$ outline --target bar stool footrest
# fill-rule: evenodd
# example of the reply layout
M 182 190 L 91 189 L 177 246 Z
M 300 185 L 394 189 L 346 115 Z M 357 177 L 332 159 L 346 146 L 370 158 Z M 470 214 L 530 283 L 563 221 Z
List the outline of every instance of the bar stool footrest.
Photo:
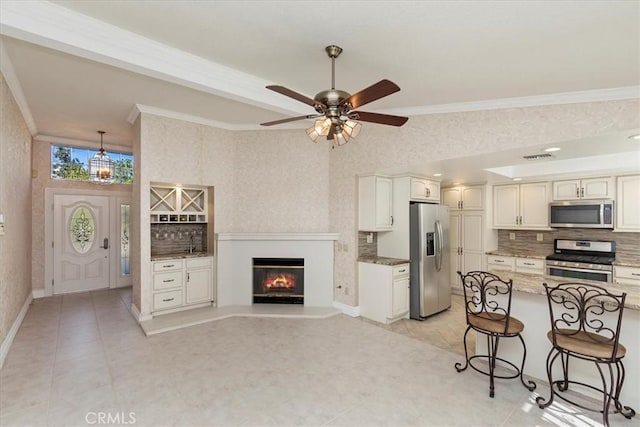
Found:
M 488 355 L 474 355 L 468 359 L 469 366 L 478 372 L 487 376 L 490 376 L 489 368 L 490 358 Z M 493 378 L 506 379 L 513 379 L 517 378 L 521 375 L 520 370 L 516 365 L 511 362 L 501 358 L 497 357 L 494 359 L 498 362 L 501 362 L 507 365 L 516 372 L 512 375 L 499 375 L 494 371 Z M 476 366 L 474 366 L 473 361 L 476 359 L 486 360 L 487 362 L 486 371 Z M 504 366 L 500 366 L 501 368 L 505 368 Z
M 602 407 L 596 408 L 584 405 L 571 399 L 565 394 L 562 393 L 568 390 L 563 389 L 566 382 L 568 389 L 571 385 L 584 387 L 602 394 L 607 397 L 610 397 L 614 407 L 609 412 L 609 414 L 615 414 L 619 413 L 629 420 L 634 417 L 636 413 L 634 409 L 628 406 L 624 406 L 614 397 L 602 389 L 592 385 L 572 380 L 564 381 L 563 379 L 554 381 L 551 385 L 551 390 L 554 395 L 564 401 L 585 410 L 599 413 L 603 413 Z M 542 407 L 538 401 L 539 406 Z

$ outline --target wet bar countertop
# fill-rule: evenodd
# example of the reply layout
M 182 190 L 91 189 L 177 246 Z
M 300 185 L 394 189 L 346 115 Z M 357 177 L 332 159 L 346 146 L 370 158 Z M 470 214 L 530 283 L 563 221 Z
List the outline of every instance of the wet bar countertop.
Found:
M 393 258 L 389 257 L 373 256 L 360 256 L 357 261 L 360 262 L 370 263 L 384 265 L 394 266 L 403 264 L 410 263 L 410 261 L 406 259 Z
M 213 256 L 213 253 L 205 252 L 198 252 L 190 253 L 182 252 L 180 253 L 167 254 L 155 255 L 151 255 L 151 261 L 158 261 L 172 259 L 176 259 L 195 258 L 202 257 Z
M 561 283 L 565 283 L 571 280 L 555 276 L 550 276 L 515 272 L 502 270 L 498 271 L 489 270 L 491 272 L 498 275 L 504 280 L 513 279 L 513 290 L 523 292 L 541 295 L 546 295 L 546 291 L 542 284 L 545 283 L 550 286 L 555 286 Z M 640 286 L 616 284 L 614 283 L 607 283 L 585 280 L 574 280 L 580 283 L 591 284 L 603 287 L 614 293 L 620 293 L 624 292 L 628 294 L 625 301 L 625 308 L 635 310 L 640 310 Z

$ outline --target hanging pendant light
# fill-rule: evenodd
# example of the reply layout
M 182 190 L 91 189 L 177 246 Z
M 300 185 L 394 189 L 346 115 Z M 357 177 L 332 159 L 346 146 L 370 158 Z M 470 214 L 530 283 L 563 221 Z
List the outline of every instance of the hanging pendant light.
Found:
M 114 163 L 105 152 L 103 145 L 103 135 L 107 132 L 103 131 L 97 131 L 100 135 L 101 148 L 89 161 L 89 180 L 93 182 L 107 184 L 113 183 L 114 179 L 115 171 Z

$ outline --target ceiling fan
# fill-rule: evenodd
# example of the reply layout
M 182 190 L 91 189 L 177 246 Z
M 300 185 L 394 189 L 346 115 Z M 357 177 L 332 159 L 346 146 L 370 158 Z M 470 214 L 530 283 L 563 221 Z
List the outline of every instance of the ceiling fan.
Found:
M 312 141 L 316 142 L 323 136 L 332 141 L 333 146 L 342 145 L 352 138 L 356 137 L 360 131 L 361 125 L 357 120 L 395 126 L 402 126 L 408 119 L 407 117 L 352 110 L 354 109 L 399 91 L 400 89 L 397 85 L 389 80 L 384 79 L 352 95 L 345 91 L 335 89 L 335 60 L 342 52 L 342 48 L 331 44 L 324 49 L 332 61 L 332 72 L 331 89 L 319 92 L 313 99 L 282 86 L 276 85 L 270 85 L 265 88 L 304 103 L 313 107 L 317 114 L 313 114 L 294 117 L 262 123 L 261 126 L 270 126 L 305 119 L 321 118 L 305 131 Z

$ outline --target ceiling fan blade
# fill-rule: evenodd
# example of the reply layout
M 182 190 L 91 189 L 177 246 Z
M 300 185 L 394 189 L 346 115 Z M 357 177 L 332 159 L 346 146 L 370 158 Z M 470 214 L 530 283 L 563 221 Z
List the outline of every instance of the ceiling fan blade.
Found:
M 399 86 L 387 79 L 384 79 L 352 95 L 344 100 L 341 104 L 343 105 L 347 103 L 351 104 L 351 110 L 394 93 L 401 90 Z
M 348 114 L 349 118 L 362 121 L 395 126 L 401 126 L 408 121 L 407 117 L 384 114 L 367 112 L 359 111 L 353 111 Z
M 303 95 L 296 92 L 285 87 L 277 85 L 266 86 L 267 89 L 271 90 L 304 103 L 313 107 L 320 104 L 316 101 Z
M 314 115 L 307 115 L 294 117 L 283 119 L 273 121 L 269 122 L 261 123 L 261 126 L 269 126 L 281 124 L 304 119 L 309 119 L 316 118 L 321 116 L 321 114 L 316 114 Z

